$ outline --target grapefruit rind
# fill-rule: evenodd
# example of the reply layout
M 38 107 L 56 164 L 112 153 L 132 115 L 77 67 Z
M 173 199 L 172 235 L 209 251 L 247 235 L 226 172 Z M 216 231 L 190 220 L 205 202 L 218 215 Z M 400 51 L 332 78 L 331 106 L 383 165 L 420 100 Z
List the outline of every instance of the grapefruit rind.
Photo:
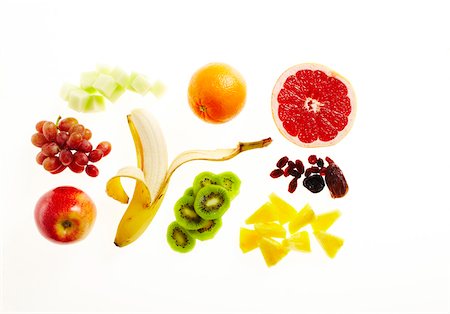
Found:
M 317 63 L 303 63 L 291 67 L 284 72 L 278 79 L 273 89 L 271 102 L 272 108 L 272 115 L 278 129 L 283 136 L 291 142 L 299 146 L 307 148 L 323 147 L 335 145 L 345 137 L 352 128 L 357 109 L 356 98 L 353 88 L 349 81 L 341 75 L 325 66 Z M 278 95 L 283 87 L 283 86 L 289 76 L 295 75 L 300 70 L 311 70 L 313 71 L 318 70 L 324 72 L 327 76 L 336 78 L 342 82 L 346 87 L 348 92 L 347 97 L 349 98 L 352 109 L 347 118 L 348 122 L 344 129 L 338 132 L 337 136 L 333 139 L 329 141 L 322 141 L 318 139 L 310 143 L 306 143 L 299 140 L 298 136 L 293 136 L 288 133 L 283 125 L 283 121 L 280 120 L 278 110 L 279 106 L 278 99 Z

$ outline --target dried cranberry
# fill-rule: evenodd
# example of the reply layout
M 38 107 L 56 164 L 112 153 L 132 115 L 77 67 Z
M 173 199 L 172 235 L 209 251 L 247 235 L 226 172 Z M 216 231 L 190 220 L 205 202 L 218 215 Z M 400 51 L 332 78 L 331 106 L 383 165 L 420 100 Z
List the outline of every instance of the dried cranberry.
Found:
M 311 174 L 312 173 L 311 168 L 309 168 L 305 170 L 305 177 L 309 177 Z
M 276 165 L 278 168 L 282 168 L 287 164 L 289 159 L 287 158 L 289 157 L 285 156 L 283 157 L 278 161 Z
M 321 176 L 325 176 L 327 172 L 327 167 L 323 167 L 319 170 L 321 171 L 319 172 Z
M 314 174 L 304 179 L 303 182 L 304 187 L 306 188 L 313 193 L 318 193 L 323 190 L 323 189 L 325 185 L 324 179 L 320 175 Z
M 316 166 L 313 166 L 309 168 L 311 171 L 311 173 L 318 173 L 320 172 L 320 168 Z
M 340 198 L 346 195 L 348 191 L 348 185 L 344 176 L 341 170 L 332 160 L 327 157 L 326 159 L 329 164 L 326 173 L 325 178 L 326 184 L 329 190 L 332 197 L 335 198 Z
M 284 173 L 284 171 L 280 169 L 276 168 L 278 169 L 274 169 L 270 174 L 271 177 L 273 178 L 277 178 L 281 177 Z
M 297 179 L 298 181 L 298 178 L 294 178 L 290 181 L 289 185 L 288 190 L 291 194 L 292 193 L 296 190 L 298 184 Z
M 321 168 L 324 166 L 324 162 L 322 158 L 318 158 L 317 161 L 317 166 Z
M 302 162 L 302 161 L 297 159 L 295 162 L 296 167 L 299 173 L 302 174 L 304 173 L 304 166 Z
M 290 171 L 291 171 L 293 167 L 290 165 L 288 165 L 284 170 L 284 176 L 286 177 L 290 175 Z
M 314 164 L 316 164 L 317 160 L 317 156 L 315 155 L 310 155 L 308 158 L 308 162 L 313 165 Z
M 298 171 L 293 168 L 291 168 L 289 172 L 289 176 L 290 175 L 294 177 L 299 178 L 301 177 L 301 175 Z

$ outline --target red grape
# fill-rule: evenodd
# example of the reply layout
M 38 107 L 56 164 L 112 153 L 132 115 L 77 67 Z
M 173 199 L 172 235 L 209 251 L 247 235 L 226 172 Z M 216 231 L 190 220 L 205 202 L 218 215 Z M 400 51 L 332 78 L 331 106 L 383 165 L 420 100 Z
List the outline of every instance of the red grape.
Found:
M 84 139 L 83 139 L 81 143 L 78 147 L 77 149 L 82 152 L 86 152 L 87 153 L 91 151 L 92 151 L 92 145 L 88 140 Z
M 92 137 L 92 133 L 90 129 L 86 128 L 85 127 L 83 138 L 87 140 L 90 140 Z
M 89 154 L 89 161 L 94 162 L 96 162 L 100 160 L 103 156 L 103 151 L 99 149 L 94 149 L 96 150 L 92 150 Z
M 36 156 L 36 162 L 40 165 L 42 165 L 43 161 L 48 157 L 41 152 L 39 152 Z
M 69 135 L 68 133 L 64 131 L 60 131 L 57 135 L 56 138 L 56 142 L 59 146 L 61 148 L 65 148 L 66 144 L 67 139 L 68 141 Z
M 48 121 L 44 123 L 42 130 L 44 135 L 47 139 L 49 141 L 53 141 L 55 140 L 57 135 L 57 130 L 58 132 L 56 125 L 52 122 Z
M 48 122 L 44 120 L 43 120 L 41 121 L 40 121 L 36 124 L 35 129 L 36 127 L 36 131 L 38 131 L 40 133 L 44 132 L 43 131 L 42 129 L 45 122 Z
M 56 170 L 52 171 L 49 172 L 52 174 L 56 174 L 61 172 L 65 170 L 66 168 L 66 166 L 64 165 L 60 165 Z
M 86 166 L 85 171 L 89 176 L 93 177 L 97 177 L 99 173 L 99 171 L 97 167 L 91 164 Z
M 73 172 L 78 173 L 80 173 L 84 171 L 85 166 L 79 165 L 74 161 L 68 166 Z
M 42 153 L 47 156 L 55 156 L 59 151 L 59 147 L 55 142 L 51 142 L 43 145 L 41 149 Z
M 72 126 L 69 130 L 69 134 L 77 133 L 81 133 L 79 134 L 83 135 L 85 129 L 83 125 L 79 124 L 76 124 Z
M 66 149 L 65 149 L 60 152 L 59 158 L 62 164 L 62 165 L 67 166 L 73 161 L 73 156 L 70 150 Z
M 73 161 L 77 164 L 81 166 L 83 166 L 87 165 L 88 161 L 89 161 L 87 155 L 85 153 L 78 151 L 73 155 Z
M 48 142 L 48 141 L 45 136 L 41 133 L 36 133 L 32 135 L 31 140 L 32 144 L 38 147 L 42 147 L 44 144 Z
M 82 135 L 79 133 L 72 133 L 67 140 L 66 145 L 71 149 L 77 149 L 80 144 L 81 144 L 82 140 Z
M 97 149 L 100 149 L 103 153 L 103 157 L 107 156 L 110 152 L 112 148 L 111 144 L 105 140 L 97 145 Z
M 48 171 L 52 171 L 56 170 L 60 165 L 61 167 L 61 163 L 60 161 L 57 157 L 51 156 L 52 157 L 48 157 L 44 160 L 42 166 L 43 164 L 44 169 Z
M 69 117 L 64 119 L 63 119 L 59 121 L 58 127 L 60 131 L 63 131 L 68 132 L 70 128 L 74 125 L 78 124 L 78 122 L 75 118 Z

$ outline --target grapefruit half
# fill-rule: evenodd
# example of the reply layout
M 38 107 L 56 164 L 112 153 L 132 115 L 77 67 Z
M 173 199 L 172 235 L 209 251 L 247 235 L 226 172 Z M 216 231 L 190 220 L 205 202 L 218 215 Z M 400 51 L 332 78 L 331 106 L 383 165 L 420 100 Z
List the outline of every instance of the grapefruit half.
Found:
M 334 145 L 344 138 L 352 127 L 356 112 L 356 98 L 351 84 L 342 76 L 323 65 L 311 63 L 304 63 L 291 67 L 280 76 L 273 89 L 271 102 L 273 118 L 280 132 L 290 141 L 302 147 L 318 147 Z

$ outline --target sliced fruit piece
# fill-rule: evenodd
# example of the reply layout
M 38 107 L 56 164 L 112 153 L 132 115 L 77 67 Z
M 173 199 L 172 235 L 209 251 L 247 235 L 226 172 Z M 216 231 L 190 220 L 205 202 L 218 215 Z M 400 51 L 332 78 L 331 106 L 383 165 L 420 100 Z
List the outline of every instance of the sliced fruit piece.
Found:
M 75 90 L 80 90 L 80 88 L 72 84 L 65 83 L 61 88 L 60 93 L 61 98 L 65 100 L 65 101 L 69 101 L 70 95 L 71 92 Z
M 269 194 L 269 198 L 271 202 L 274 206 L 278 212 L 278 219 L 281 224 L 285 224 L 285 223 L 290 221 L 296 216 L 297 212 L 293 206 L 289 204 L 277 195 L 274 193 Z
M 318 232 L 314 232 L 314 234 L 317 240 L 326 253 L 330 258 L 334 258 L 337 253 L 343 245 L 344 244 L 344 240 L 336 236 L 320 231 L 316 231 Z
M 289 232 L 292 234 L 296 232 L 300 229 L 313 221 L 315 217 L 315 213 L 314 212 L 309 204 L 306 204 L 296 215 L 290 222 L 289 225 Z
M 156 97 L 160 97 L 164 94 L 165 90 L 165 85 L 160 81 L 156 81 L 150 88 L 150 92 L 152 92 Z
M 308 63 L 292 66 L 282 74 L 274 86 L 272 96 L 272 112 L 275 123 L 282 135 L 290 141 L 302 147 L 315 147 L 335 145 L 351 130 L 356 112 L 356 98 L 352 86 L 345 78 L 323 65 Z
M 196 239 L 191 236 L 187 230 L 182 227 L 176 222 L 172 222 L 168 227 L 166 237 L 168 243 L 173 250 L 182 253 L 186 253 L 190 251 L 195 247 Z
M 206 186 L 211 185 L 215 185 L 219 184 L 219 177 L 213 173 L 208 171 L 205 171 L 200 173 L 194 178 L 193 185 L 193 192 L 196 196 L 200 189 Z
M 152 85 L 147 77 L 141 74 L 134 72 L 132 72 L 130 76 L 130 82 L 128 88 L 130 90 L 138 93 L 142 95 L 145 95 L 150 89 Z
M 288 248 L 287 248 L 280 243 L 270 238 L 264 237 L 262 237 L 259 244 L 260 249 L 266 263 L 269 267 L 276 265 L 279 261 L 287 255 L 289 251 Z
M 189 230 L 188 232 L 195 238 L 202 241 L 208 240 L 213 238 L 220 229 L 222 226 L 222 220 L 220 217 L 219 219 L 211 220 L 206 221 L 206 222 L 205 226 L 197 230 Z
M 183 196 L 178 199 L 174 206 L 174 210 L 175 218 L 178 224 L 184 228 L 188 230 L 196 230 L 205 227 L 207 223 L 207 221 L 203 219 L 195 212 L 194 207 L 194 197 L 190 196 Z
M 102 95 L 98 94 L 91 94 L 85 106 L 82 110 L 82 112 L 98 112 L 103 111 L 106 109 L 104 97 Z
M 117 84 L 119 85 L 124 89 L 126 89 L 128 86 L 130 82 L 130 77 L 125 71 L 118 67 L 115 67 L 111 72 L 110 74 Z
M 87 106 L 88 106 L 90 101 L 92 100 L 89 93 L 79 88 L 72 90 L 69 94 L 68 103 L 69 107 L 79 112 L 83 112 Z
M 209 185 L 200 189 L 195 198 L 194 204 L 194 208 L 197 214 L 201 217 L 206 220 L 212 220 L 220 218 L 230 207 L 230 199 L 227 191 L 223 187 L 216 185 Z
M 254 230 L 252 230 L 244 228 L 240 228 L 240 247 L 243 253 L 246 253 L 253 250 L 253 249 L 257 248 L 261 239 L 261 235 L 257 232 Z
M 285 238 L 286 236 L 286 231 L 283 226 L 277 223 L 273 222 L 268 222 L 266 223 L 257 223 L 254 225 L 255 229 L 261 236 L 270 237 L 281 238 Z
M 80 78 L 80 87 L 83 89 L 92 88 L 100 73 L 96 71 L 88 71 L 90 72 L 85 72 L 81 73 Z
M 279 219 L 278 215 L 278 211 L 275 208 L 272 203 L 268 202 L 266 202 L 249 217 L 247 219 L 245 222 L 247 224 L 251 224 L 269 222 L 275 221 Z
M 292 236 L 288 238 L 283 240 L 282 244 L 287 248 L 303 252 L 311 252 L 309 235 L 307 231 L 302 231 L 292 235 Z
M 93 87 L 97 90 L 103 95 L 109 99 L 109 98 L 113 97 L 113 95 L 116 90 L 119 86 L 111 76 L 109 75 L 104 74 L 100 73 L 96 79 L 92 86 Z
M 227 190 L 231 199 L 233 199 L 238 195 L 240 191 L 241 181 L 239 177 L 234 173 L 230 171 L 225 171 L 227 172 L 220 173 L 218 176 L 219 184 Z
M 329 212 L 318 215 L 316 217 L 311 223 L 311 225 L 314 231 L 323 231 L 323 232 L 327 231 L 332 224 L 341 216 L 341 212 L 338 210 L 334 210 Z

